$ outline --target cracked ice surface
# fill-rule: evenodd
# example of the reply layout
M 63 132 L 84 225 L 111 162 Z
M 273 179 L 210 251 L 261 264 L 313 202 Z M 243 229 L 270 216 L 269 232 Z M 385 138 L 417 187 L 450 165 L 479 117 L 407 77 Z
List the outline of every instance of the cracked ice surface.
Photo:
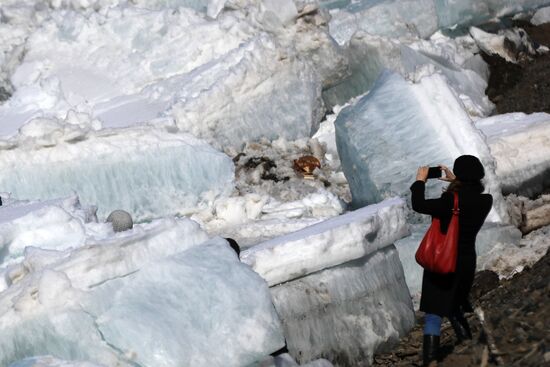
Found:
M 85 223 L 94 219 L 95 211 L 89 208 L 81 208 L 78 197 L 72 197 L 65 199 L 58 199 L 42 202 L 15 202 L 3 196 L 3 204 L 0 208 L 0 269 L 10 264 L 22 260 L 26 246 L 31 246 L 46 250 L 54 249 L 61 250 L 80 246 L 84 244 L 87 235 L 91 233 L 92 228 L 86 228 Z M 0 287 L 0 291 L 6 288 L 5 283 Z
M 83 361 L 66 361 L 55 358 L 51 356 L 41 356 L 39 357 L 35 357 L 27 358 L 23 360 L 10 364 L 9 367 L 104 367 L 104 366 L 89 362 Z
M 525 114 L 521 113 L 507 113 L 509 114 L 498 115 L 477 121 L 476 125 L 487 137 L 491 153 L 495 158 L 497 165 L 496 173 L 502 183 L 504 193 L 516 193 L 521 195 L 532 196 L 541 193 L 544 188 L 550 186 L 550 114 L 542 113 Z
M 490 220 L 495 221 L 507 220 L 507 214 L 499 183 L 495 174 L 495 163 L 482 134 L 474 125 L 464 110 L 463 106 L 442 75 L 436 73 L 422 78 L 416 83 L 409 83 L 396 73 L 384 72 L 369 93 L 340 112 L 335 123 L 337 145 L 344 172 L 349 182 L 355 208 L 379 201 L 384 198 L 397 195 L 410 197 L 409 186 L 414 182 L 417 166 L 443 164 L 451 167 L 455 158 L 463 154 L 471 154 L 479 157 L 485 167 L 487 188 L 494 198 L 494 206 L 489 216 Z M 441 192 L 441 185 L 428 186 L 427 195 L 436 198 Z
M 330 32 L 340 45 L 348 42 L 356 31 L 362 31 L 375 35 L 394 37 L 414 37 L 427 38 L 439 29 L 449 28 L 453 30 L 457 26 L 467 26 L 479 24 L 486 22 L 493 18 L 498 18 L 522 12 L 536 9 L 550 4 L 550 0 L 487 0 L 483 1 L 473 0 L 424 0 L 418 1 L 408 0 L 404 1 L 390 0 L 361 0 L 352 2 L 346 1 L 335 1 L 331 7 L 340 9 L 331 12 L 333 16 L 330 25 Z
M 329 106 L 346 103 L 350 98 L 366 93 L 373 85 L 380 74 L 386 68 L 400 74 L 408 80 L 415 80 L 428 70 L 441 72 L 447 78 L 449 85 L 459 97 L 469 115 L 474 116 L 486 116 L 492 111 L 494 107 L 485 94 L 488 76 L 487 67 L 484 61 L 474 55 L 480 51 L 471 37 L 462 37 L 455 39 L 451 39 L 439 33 L 434 34 L 429 40 L 401 40 L 378 36 L 374 36 L 364 32 L 358 32 L 352 37 L 348 49 L 350 60 L 351 76 L 341 82 L 335 86 L 323 92 L 323 98 Z
M 373 355 L 376 351 L 394 344 L 414 326 L 415 319 L 411 302 L 398 254 L 394 246 L 390 245 L 374 251 L 367 256 L 284 283 L 271 288 L 275 306 L 283 322 L 289 351 L 302 362 L 321 357 L 347 365 L 362 365 L 366 361 L 372 362 Z
M 271 286 L 362 257 L 390 244 L 408 234 L 405 212 L 406 208 L 404 201 L 398 198 L 393 198 L 367 207 L 332 218 L 303 229 L 265 242 L 252 247 L 241 253 L 241 260 L 249 265 L 265 279 Z
M 14 88 L 13 96 L 0 107 L 0 135 L 11 136 L 32 118 L 44 116 L 63 119 L 71 109 L 89 113 L 106 127 L 125 127 L 143 123 L 161 116 L 175 117 L 178 128 L 208 140 L 216 146 L 236 146 L 261 137 L 294 139 L 307 136 L 316 129 L 324 111 L 320 94 L 322 85 L 335 82 L 345 71 L 345 60 L 336 44 L 322 27 L 296 18 L 296 8 L 292 2 L 266 4 L 252 0 L 244 9 L 222 12 L 215 21 L 187 8 L 151 10 L 127 4 L 94 12 L 59 10 L 51 12 L 50 17 L 42 21 L 40 30 L 32 32 L 24 45 L 26 51 L 22 60 L 4 70 Z M 72 62 L 77 57 L 78 65 Z
M 65 360 L 81 360 L 109 366 L 147 365 L 152 366 L 240 366 L 249 364 L 282 347 L 284 343 L 281 329 L 266 283 L 249 268 L 240 262 L 224 240 L 218 238 L 209 241 L 207 236 L 193 221 L 166 219 L 144 225 L 137 225 L 133 230 L 114 235 L 102 241 L 92 241 L 75 250 L 52 251 L 47 259 L 34 251 L 27 252 L 24 262 L 12 267 L 6 276 L 10 285 L 0 296 L 0 326 L 3 331 L 0 337 L 0 365 L 6 365 L 24 358 L 40 355 L 54 355 Z
M 4 173 L 0 179 L 0 186 L 14 196 L 23 199 L 50 199 L 67 196 L 76 190 L 83 204 L 98 204 L 100 217 L 106 217 L 111 210 L 120 209 L 128 211 L 137 220 L 181 213 L 231 191 L 233 184 L 234 167 L 229 157 L 215 150 L 206 143 L 186 134 L 177 134 L 159 129 L 152 130 L 145 127 L 137 127 L 126 130 L 77 131 L 75 135 L 65 133 L 67 128 L 57 124 L 49 131 L 43 131 L 44 121 L 40 121 L 35 130 L 26 125 L 30 131 L 25 139 L 3 142 L 9 147 L 0 154 L 0 166 Z

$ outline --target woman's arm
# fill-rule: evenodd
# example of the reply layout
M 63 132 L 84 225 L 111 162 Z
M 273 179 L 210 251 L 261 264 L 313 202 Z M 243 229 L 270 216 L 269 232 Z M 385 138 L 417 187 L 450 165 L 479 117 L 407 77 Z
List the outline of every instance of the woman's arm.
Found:
M 453 204 L 453 196 L 449 193 L 444 193 L 439 199 L 425 199 L 425 182 L 421 180 L 417 180 L 410 188 L 412 194 L 411 199 L 412 205 L 412 209 L 418 213 L 430 215 L 437 217 L 445 216 L 450 214 Z

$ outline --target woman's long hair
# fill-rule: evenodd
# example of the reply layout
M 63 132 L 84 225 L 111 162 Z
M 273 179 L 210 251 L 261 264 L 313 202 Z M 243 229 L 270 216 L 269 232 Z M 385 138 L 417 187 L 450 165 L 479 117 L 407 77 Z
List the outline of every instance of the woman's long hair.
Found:
M 448 185 L 448 186 L 445 191 L 450 192 L 458 192 L 464 190 L 462 189 L 466 189 L 474 191 L 478 193 L 482 193 L 485 189 L 485 188 L 481 180 L 475 181 L 462 182 L 456 178 Z

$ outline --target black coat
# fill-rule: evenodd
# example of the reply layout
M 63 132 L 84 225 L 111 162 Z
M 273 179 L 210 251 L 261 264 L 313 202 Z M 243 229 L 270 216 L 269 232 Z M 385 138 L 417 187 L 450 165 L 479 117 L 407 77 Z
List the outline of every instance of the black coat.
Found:
M 420 310 L 425 312 L 442 316 L 448 316 L 457 311 L 460 307 L 465 311 L 472 311 L 468 298 L 475 274 L 476 262 L 475 239 L 491 208 L 493 200 L 491 194 L 481 194 L 465 185 L 458 193 L 459 205 L 459 239 L 457 263 L 455 273 L 445 275 L 431 272 L 424 270 L 423 277 Z M 439 199 L 425 199 L 425 182 L 417 181 L 411 185 L 412 199 L 412 208 L 417 212 L 441 219 L 442 232 L 446 232 L 450 221 L 453 204 L 453 194 L 445 191 Z

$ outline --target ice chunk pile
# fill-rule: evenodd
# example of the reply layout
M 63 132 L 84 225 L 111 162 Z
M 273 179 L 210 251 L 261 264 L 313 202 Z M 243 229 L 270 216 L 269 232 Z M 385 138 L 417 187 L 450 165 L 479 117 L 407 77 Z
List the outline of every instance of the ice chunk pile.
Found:
M 63 118 L 70 109 L 87 112 L 102 122 L 104 127 L 125 127 L 143 123 L 160 116 L 173 116 L 179 128 L 204 138 L 217 146 L 236 146 L 261 137 L 275 138 L 281 136 L 290 139 L 307 136 L 315 129 L 323 114 L 321 87 L 342 73 L 345 61 L 337 46 L 321 26 L 296 20 L 297 10 L 292 2 L 268 2 L 250 1 L 245 10 L 222 12 L 215 21 L 188 8 L 142 7 L 127 4 L 97 12 L 59 10 L 51 12 L 51 17 L 43 21 L 40 31 L 33 32 L 26 42 L 24 59 L 17 68 L 6 69 L 15 93 L 0 109 L 0 120 L 3 135 L 11 135 L 32 118 L 45 115 Z
M 527 57 L 540 55 L 548 52 L 550 48 L 538 44 L 531 39 L 525 30 L 517 28 L 501 30 L 496 34 L 488 33 L 475 27 L 470 27 L 470 33 L 481 50 L 489 55 L 498 55 L 509 62 L 517 63 L 521 59 Z
M 72 251 L 68 250 L 53 252 L 46 258 L 36 251 L 29 252 L 22 263 L 12 267 L 6 276 L 10 283 L 0 299 L 0 326 L 3 331 L 0 337 L 0 365 L 6 365 L 31 356 L 51 355 L 68 360 L 81 360 L 108 366 L 150 365 L 161 366 L 195 365 L 200 366 L 239 366 L 251 364 L 283 346 L 284 342 L 281 327 L 265 282 L 248 267 L 240 262 L 226 242 L 219 238 L 208 241 L 205 233 L 193 221 L 164 219 L 143 225 L 101 241 L 92 242 Z
M 186 134 L 173 133 L 160 129 L 151 130 L 143 126 L 119 131 L 101 130 L 87 133 L 84 138 L 63 133 L 56 130 L 46 135 L 37 136 L 33 131 L 26 140 L 8 141 L 8 149 L 3 149 L 0 158 L 0 168 L 4 173 L 0 179 L 0 187 L 18 198 L 33 199 L 49 199 L 66 196 L 76 191 L 84 205 L 97 204 L 99 217 L 106 217 L 111 210 L 122 209 L 128 211 L 137 220 L 181 213 L 201 203 L 230 192 L 233 184 L 233 164 L 229 157 L 215 150 L 206 143 Z M 32 140 L 32 149 L 28 148 L 28 140 Z M 40 147 L 37 142 L 47 146 Z
M 371 252 L 366 256 L 271 288 L 275 306 L 283 322 L 289 351 L 301 362 L 323 357 L 339 365 L 360 365 L 372 363 L 373 354 L 377 351 L 394 344 L 414 326 L 415 319 L 409 294 L 406 286 L 402 267 L 395 247 L 391 245 Z
M 275 307 L 283 322 L 288 349 L 299 362 L 303 363 L 322 357 L 336 363 L 352 365 L 371 360 L 375 350 L 393 343 L 414 325 L 412 306 L 397 252 L 392 243 L 408 234 L 405 202 L 399 198 L 393 198 L 325 221 L 252 247 L 241 253 L 241 260 L 249 264 L 272 285 L 271 291 Z
M 0 261 L 1 267 L 20 259 L 23 255 L 26 247 L 31 246 L 47 250 L 51 249 L 62 250 L 83 245 L 87 235 L 84 223 L 94 218 L 95 214 L 94 210 L 81 208 L 77 197 L 73 197 L 63 200 L 54 200 L 43 202 L 17 202 L 7 203 L 4 197 L 4 205 L 0 207 Z M 6 287 L 2 286 L 0 291 Z
M 271 286 L 300 277 L 365 256 L 390 244 L 408 234 L 408 227 L 406 223 L 405 213 L 406 207 L 404 201 L 398 198 L 393 198 L 322 222 L 293 233 L 278 237 L 255 246 L 241 253 L 241 260 L 249 265 L 265 279 Z
M 395 37 L 406 36 L 417 36 L 423 38 L 430 36 L 438 29 L 438 23 L 436 9 L 433 0 L 406 0 L 402 1 L 386 0 L 377 1 L 363 0 L 348 5 L 340 11 L 334 13 L 330 25 L 330 33 L 340 45 L 347 42 L 356 31 L 363 31 L 375 35 Z
M 491 19 L 539 8 L 550 4 L 550 0 L 487 0 L 483 1 L 469 0 L 460 1 L 448 0 L 397 1 L 393 0 L 360 0 L 358 1 L 334 1 L 329 5 L 334 8 L 342 8 L 338 11 L 334 11 L 330 25 L 331 33 L 340 44 L 347 43 L 355 32 L 364 31 L 371 34 L 395 37 L 406 37 L 415 36 L 426 38 L 441 28 L 455 29 L 457 25 L 462 26 L 481 24 Z
M 545 7 L 538 10 L 537 10 L 531 19 L 531 23 L 535 25 L 539 25 L 547 23 L 550 23 L 550 7 Z
M 94 363 L 82 361 L 66 361 L 55 358 L 51 356 L 41 356 L 39 357 L 35 357 L 27 358 L 23 360 L 10 364 L 9 367 L 104 367 Z
M 434 0 L 436 6 L 439 22 L 439 26 L 443 28 L 452 28 L 456 25 L 466 25 L 479 24 L 487 21 L 492 18 L 498 18 L 539 8 L 550 4 L 549 0 L 486 0 L 482 1 L 470 0 L 461 1 L 445 0 Z
M 493 109 L 493 105 L 485 94 L 487 82 L 485 73 L 480 70 L 472 69 L 470 65 L 475 59 L 474 52 L 478 51 L 472 39 L 467 37 L 456 40 L 450 39 L 439 33 L 435 34 L 429 41 L 420 40 L 408 41 L 375 36 L 362 32 L 357 32 L 351 40 L 348 49 L 350 60 L 351 76 L 324 92 L 323 97 L 329 106 L 346 103 L 350 98 L 363 94 L 369 90 L 384 69 L 389 69 L 400 74 L 407 79 L 416 80 L 420 75 L 437 71 L 443 74 L 447 78 L 449 85 L 459 97 L 469 115 L 476 116 L 487 116 Z M 482 65 L 486 64 L 481 60 L 477 60 Z
M 486 137 L 490 147 L 491 153 L 495 158 L 497 164 L 496 173 L 502 184 L 503 192 L 508 193 L 515 193 L 526 196 L 533 196 L 541 193 L 544 188 L 550 186 L 550 114 L 544 113 L 534 113 L 529 115 L 522 113 L 510 113 L 490 117 L 477 121 L 476 125 Z
M 509 278 L 538 262 L 549 250 L 550 246 L 550 226 L 546 225 L 528 234 L 517 243 L 513 245 L 509 245 L 502 243 L 496 243 L 487 253 L 480 257 L 479 261 L 481 268 L 496 272 L 500 278 Z
M 386 71 L 380 77 L 370 92 L 353 104 L 341 111 L 335 123 L 337 144 L 344 172 L 349 182 L 355 208 L 377 202 L 387 197 L 397 195 L 408 196 L 410 183 L 414 182 L 417 166 L 443 164 L 451 167 L 455 158 L 462 154 L 471 154 L 480 158 L 486 169 L 487 188 L 494 198 L 494 209 L 489 215 L 490 220 L 497 221 L 508 218 L 502 197 L 500 186 L 495 174 L 495 164 L 482 134 L 477 130 L 464 110 L 461 102 L 449 87 L 444 77 L 438 73 L 421 78 L 417 83 L 406 82 L 400 75 Z M 427 196 L 438 197 L 441 192 L 441 185 L 428 185 Z

